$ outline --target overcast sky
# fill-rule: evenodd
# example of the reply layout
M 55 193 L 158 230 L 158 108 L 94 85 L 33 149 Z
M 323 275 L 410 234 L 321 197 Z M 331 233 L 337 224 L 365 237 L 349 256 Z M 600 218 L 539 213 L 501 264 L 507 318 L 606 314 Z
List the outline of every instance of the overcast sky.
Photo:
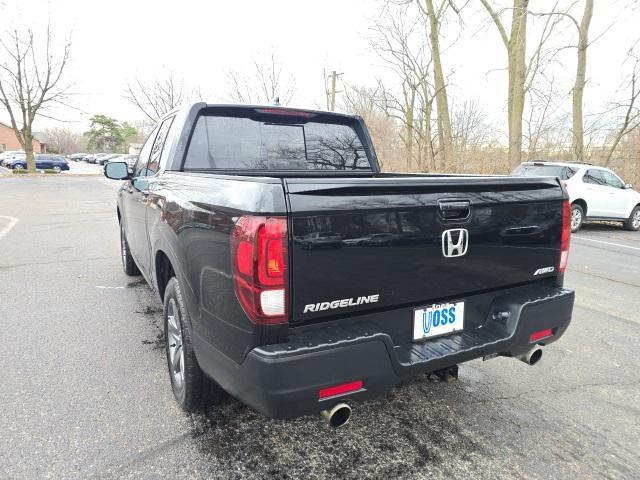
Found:
M 315 108 L 325 105 L 323 70 L 345 72 L 341 80 L 350 84 L 373 84 L 379 76 L 391 82 L 391 76 L 370 46 L 371 26 L 380 15 L 381 2 L 373 0 L 271 1 L 174 1 L 170 2 L 133 0 L 83 1 L 0 0 L 4 4 L 0 28 L 27 20 L 36 34 L 42 33 L 49 18 L 59 38 L 71 31 L 73 40 L 72 61 L 67 78 L 74 84 L 71 102 L 76 108 L 57 110 L 54 114 L 68 122 L 62 123 L 41 119 L 36 127 L 65 126 L 79 130 L 86 129 L 90 115 L 99 113 L 130 121 L 142 118 L 121 96 L 126 81 L 139 77 L 146 80 L 171 69 L 189 83 L 200 86 L 208 102 L 229 100 L 228 70 L 245 72 L 250 70 L 254 58 L 267 57 L 274 51 L 283 65 L 285 74 L 295 77 L 296 88 L 292 105 Z M 505 129 L 506 99 L 505 49 L 477 0 L 471 0 L 462 12 L 464 25 L 452 20 L 446 24 L 443 60 L 450 82 L 449 93 L 453 103 L 476 98 L 491 120 L 501 129 Z M 625 52 L 640 36 L 640 11 L 633 0 L 596 0 L 591 37 L 604 33 L 589 49 L 588 80 L 585 98 L 587 112 L 600 111 L 612 99 L 623 76 Z M 556 80 L 560 93 L 558 111 L 570 109 L 570 89 L 575 67 L 575 50 L 565 50 L 550 73 Z M 558 45 L 575 43 L 575 34 L 567 23 L 555 40 Z M 531 0 L 530 9 L 539 11 L 548 10 L 554 2 L 550 0 Z M 576 14 L 581 15 L 582 2 L 578 2 Z M 510 2 L 495 0 L 496 6 Z M 7 120 L 2 111 L 0 119 Z

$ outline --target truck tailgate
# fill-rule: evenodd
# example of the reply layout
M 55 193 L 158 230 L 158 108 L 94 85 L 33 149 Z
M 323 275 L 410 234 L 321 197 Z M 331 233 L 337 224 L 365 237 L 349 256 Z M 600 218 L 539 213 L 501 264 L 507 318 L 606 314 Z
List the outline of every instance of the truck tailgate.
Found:
M 284 179 L 291 216 L 292 253 L 291 258 L 291 321 L 298 324 L 353 315 L 355 313 L 464 299 L 467 295 L 523 284 L 556 275 L 561 235 L 563 192 L 558 180 L 550 178 L 427 176 L 389 176 L 376 178 Z

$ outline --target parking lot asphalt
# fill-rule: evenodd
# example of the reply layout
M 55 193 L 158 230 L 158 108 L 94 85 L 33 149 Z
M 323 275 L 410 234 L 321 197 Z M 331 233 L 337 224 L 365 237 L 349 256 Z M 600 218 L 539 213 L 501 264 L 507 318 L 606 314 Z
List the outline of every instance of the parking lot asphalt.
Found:
M 161 305 L 142 280 L 125 276 L 121 269 L 115 202 L 116 183 L 100 177 L 62 176 L 0 179 L 0 302 L 2 369 L 0 377 L 0 478 L 8 478 L 288 478 L 640 478 L 640 233 L 626 232 L 617 226 L 589 225 L 573 237 L 566 285 L 577 291 L 573 322 L 562 339 L 546 348 L 541 362 L 533 368 L 507 357 L 461 364 L 459 382 L 446 385 L 422 375 L 377 400 L 355 405 L 350 425 L 334 432 L 317 415 L 289 421 L 269 420 L 232 399 L 202 414 L 183 414 L 172 398 L 162 346 Z

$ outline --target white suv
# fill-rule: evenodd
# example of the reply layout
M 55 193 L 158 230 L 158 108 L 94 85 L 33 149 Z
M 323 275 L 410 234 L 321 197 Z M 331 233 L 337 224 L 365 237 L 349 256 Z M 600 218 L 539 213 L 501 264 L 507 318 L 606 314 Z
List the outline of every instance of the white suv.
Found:
M 572 206 L 572 232 L 578 231 L 584 221 L 606 220 L 622 222 L 625 229 L 636 231 L 640 229 L 640 193 L 633 190 L 631 185 L 624 182 L 613 172 L 606 168 L 588 164 L 578 163 L 548 162 L 534 162 L 523 163 L 513 171 L 513 175 L 526 176 L 554 176 L 559 178 L 567 189 Z

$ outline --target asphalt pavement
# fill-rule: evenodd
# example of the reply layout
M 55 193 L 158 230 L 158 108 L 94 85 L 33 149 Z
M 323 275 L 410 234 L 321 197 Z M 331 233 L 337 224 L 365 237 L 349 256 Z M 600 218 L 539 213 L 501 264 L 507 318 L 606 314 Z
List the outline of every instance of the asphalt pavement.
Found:
M 162 346 L 161 305 L 142 280 L 125 276 L 121 269 L 115 203 L 117 183 L 98 176 L 58 175 L 26 178 L 0 177 L 0 308 L 2 351 L 0 382 L 0 478 L 317 478 L 508 478 L 602 478 L 625 479 L 640 478 L 640 233 L 625 232 L 619 226 L 589 225 L 573 237 L 566 285 L 577 291 L 573 322 L 562 339 L 546 348 L 541 362 L 533 368 L 507 357 L 461 364 L 459 382 L 450 385 L 422 376 L 410 381 L 377 400 L 355 405 L 350 426 L 333 431 L 316 415 L 288 421 L 270 420 L 232 399 L 202 414 L 183 414 L 172 398 Z

